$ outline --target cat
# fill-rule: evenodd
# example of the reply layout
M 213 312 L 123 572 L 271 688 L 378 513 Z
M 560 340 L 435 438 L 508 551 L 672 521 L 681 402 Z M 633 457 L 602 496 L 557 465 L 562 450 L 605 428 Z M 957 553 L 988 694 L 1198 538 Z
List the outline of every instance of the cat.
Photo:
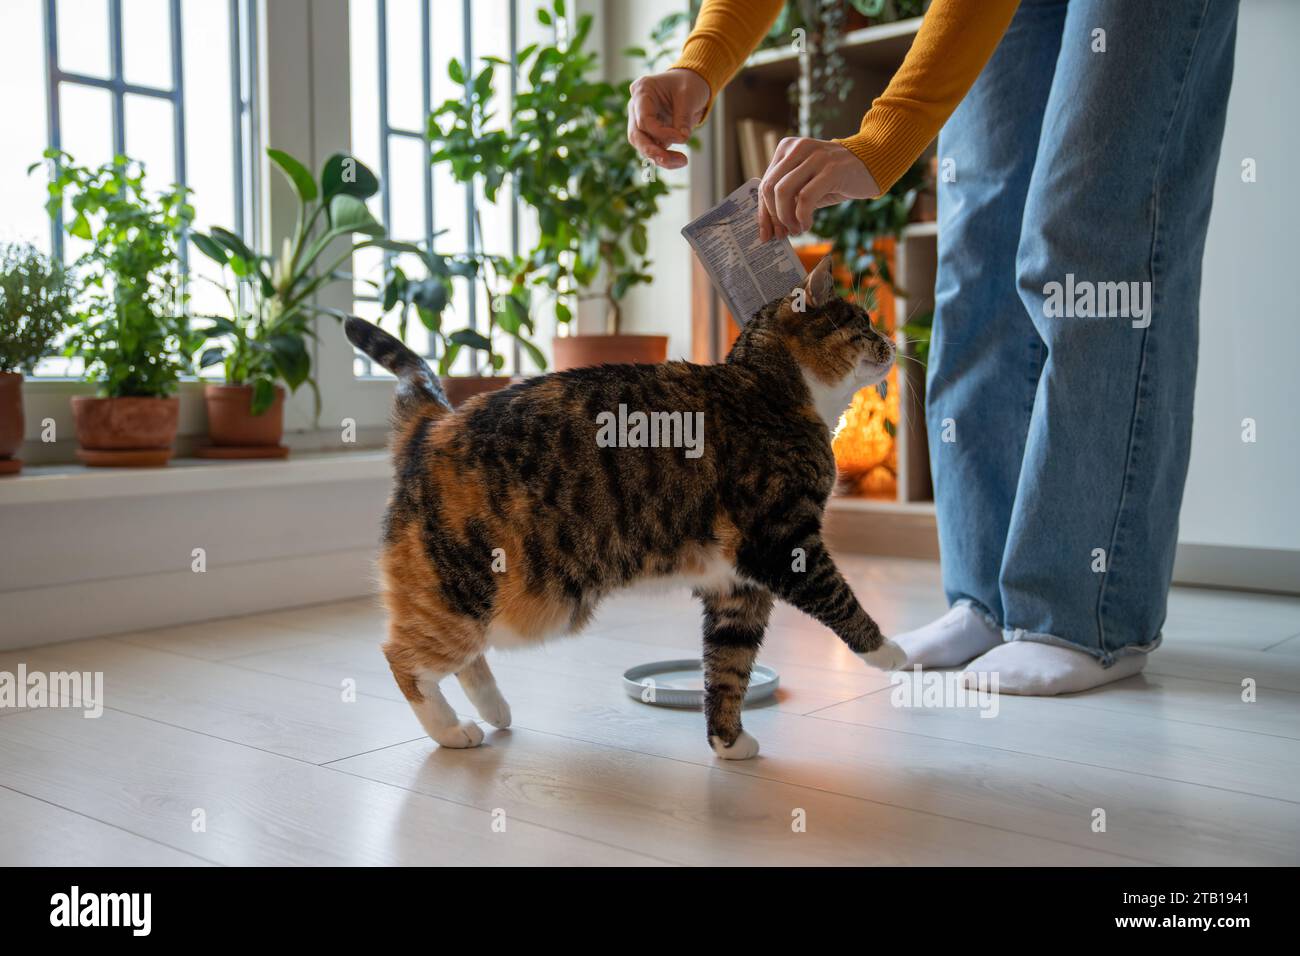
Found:
M 383 524 L 381 567 L 390 625 L 383 649 L 397 683 L 428 735 L 444 748 L 477 747 L 484 734 L 473 720 L 460 721 L 438 687 L 453 672 L 483 720 L 502 729 L 512 716 L 483 655 L 490 646 L 517 646 L 582 629 L 605 594 L 652 577 L 687 583 L 703 603 L 706 738 L 718 758 L 743 760 L 758 753 L 758 742 L 741 727 L 742 703 L 773 604 L 780 597 L 830 628 L 869 665 L 892 671 L 906 659 L 863 609 L 826 551 L 819 529 L 836 477 L 831 433 L 857 390 L 882 381 L 895 360 L 894 346 L 856 305 L 835 296 L 828 257 L 791 294 L 767 304 L 745 325 L 723 364 L 604 365 L 542 375 L 472 399 L 453 411 L 427 363 L 394 337 L 355 316 L 344 323 L 348 340 L 397 377 L 391 443 L 396 480 Z M 623 433 L 637 411 L 658 425 L 662 441 L 648 443 Z M 697 446 L 687 445 L 682 420 L 702 425 Z

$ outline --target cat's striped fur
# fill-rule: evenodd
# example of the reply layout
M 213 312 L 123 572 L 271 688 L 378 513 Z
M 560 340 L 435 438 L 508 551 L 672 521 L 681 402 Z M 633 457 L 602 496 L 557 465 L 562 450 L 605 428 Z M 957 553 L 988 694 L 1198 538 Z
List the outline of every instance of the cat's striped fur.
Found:
M 751 757 L 758 745 L 741 727 L 741 704 L 776 595 L 827 625 L 870 663 L 891 668 L 902 658 L 859 604 L 829 557 L 820 537 L 822 513 L 836 479 L 830 429 L 857 389 L 882 379 L 893 360 L 893 348 L 859 308 L 832 295 L 828 262 L 811 274 L 802 291 L 766 306 L 744 328 L 725 364 L 610 365 L 543 375 L 450 408 L 428 367 L 396 339 L 356 318 L 345 324 L 354 345 L 400 376 L 392 439 L 396 479 L 383 530 L 382 573 L 391 622 L 385 652 L 399 686 L 430 736 L 444 746 L 474 746 L 483 738 L 474 721 L 459 722 L 438 687 L 440 680 L 454 672 L 483 718 L 501 728 L 510 714 L 483 656 L 489 645 L 518 645 L 582 629 L 605 594 L 647 578 L 685 581 L 703 602 L 707 729 L 711 744 L 721 757 Z M 700 457 L 687 457 L 681 448 L 599 447 L 598 418 L 622 404 L 632 411 L 703 413 L 703 445 Z

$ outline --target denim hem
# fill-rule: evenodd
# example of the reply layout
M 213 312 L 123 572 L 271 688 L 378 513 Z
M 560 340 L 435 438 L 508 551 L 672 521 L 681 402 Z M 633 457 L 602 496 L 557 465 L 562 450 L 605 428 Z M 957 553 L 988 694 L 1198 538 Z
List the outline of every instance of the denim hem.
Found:
M 960 598 L 952 602 L 952 607 L 964 606 L 969 608 L 979 615 L 993 629 L 999 631 L 1004 630 L 1003 626 L 989 610 L 979 602 L 971 598 Z
M 1004 642 L 1021 641 L 1028 641 L 1048 644 L 1083 652 L 1095 657 L 1104 668 L 1109 668 L 1120 657 L 1132 654 L 1148 653 L 1159 647 L 1163 639 L 1162 631 L 1148 644 L 1132 644 L 1123 646 L 1112 651 L 1089 647 L 1054 635 L 1029 631 L 1021 628 L 1007 628 L 1002 629 Z

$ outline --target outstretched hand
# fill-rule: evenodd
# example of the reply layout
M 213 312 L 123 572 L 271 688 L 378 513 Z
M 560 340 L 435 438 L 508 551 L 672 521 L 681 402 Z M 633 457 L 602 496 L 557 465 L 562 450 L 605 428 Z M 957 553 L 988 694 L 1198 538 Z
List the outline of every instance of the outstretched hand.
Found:
M 760 202 L 758 214 L 760 239 L 783 238 L 807 231 L 811 227 L 814 210 L 850 199 L 870 198 L 880 191 L 864 163 L 846 147 L 830 141 L 799 137 L 787 137 L 780 142 L 760 184 Z
M 688 69 L 678 68 L 638 78 L 631 84 L 627 134 L 629 142 L 643 155 L 660 167 L 671 169 L 684 167 L 688 160 L 684 153 L 670 149 L 671 145 L 685 143 L 702 118 L 711 94 L 708 84 L 702 77 Z

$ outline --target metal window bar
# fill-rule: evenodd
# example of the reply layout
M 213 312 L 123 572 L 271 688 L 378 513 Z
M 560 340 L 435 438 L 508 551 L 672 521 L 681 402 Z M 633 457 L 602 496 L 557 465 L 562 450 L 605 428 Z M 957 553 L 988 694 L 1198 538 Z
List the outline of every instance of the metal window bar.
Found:
M 425 144 L 426 160 L 423 176 L 425 194 L 423 239 L 427 248 L 432 248 L 436 224 L 437 199 L 434 188 L 431 153 L 426 130 L 411 130 L 392 125 L 389 120 L 388 59 L 388 6 L 386 0 L 377 0 L 379 167 L 381 217 L 386 227 L 391 221 L 392 208 L 390 148 L 391 137 L 417 139 Z M 426 120 L 433 108 L 433 68 L 431 51 L 432 31 L 431 0 L 420 0 L 422 109 Z M 478 250 L 477 207 L 474 183 L 466 184 L 467 251 Z M 463 62 L 467 72 L 472 72 L 473 38 L 471 0 L 462 0 L 463 32 Z M 508 0 L 510 60 L 514 66 L 517 47 L 517 1 Z M 517 255 L 519 247 L 517 190 L 512 186 L 511 252 Z M 469 328 L 477 328 L 477 304 L 474 283 L 470 282 L 467 296 Z M 373 363 L 358 351 L 356 355 L 363 376 L 373 375 Z M 512 104 L 517 90 L 515 72 L 512 68 L 510 80 L 510 95 Z M 513 352 L 515 369 L 520 368 L 520 350 L 516 344 Z M 353 293 L 358 301 L 375 301 L 373 296 Z M 426 357 L 435 358 L 432 345 Z M 386 262 L 391 261 L 391 255 L 385 255 Z M 393 237 L 408 240 L 412 237 Z
M 57 15 L 57 0 L 45 0 L 43 11 L 47 75 L 47 129 L 49 144 L 53 149 L 62 149 L 62 124 L 59 93 L 63 84 L 79 85 L 108 90 L 112 96 L 112 130 L 114 155 L 126 155 L 125 106 L 127 94 L 166 100 L 172 104 L 175 180 L 187 185 L 181 0 L 169 0 L 170 45 L 172 57 L 172 84 L 170 90 L 128 83 L 124 75 L 122 0 L 109 0 L 110 77 L 102 78 L 62 69 L 59 62 Z M 255 32 L 253 25 L 257 0 L 230 0 L 231 13 L 232 117 L 236 153 L 232 173 L 234 177 L 237 229 L 247 240 L 255 229 L 256 179 L 243 149 L 242 121 L 255 130 Z M 53 215 L 51 247 L 55 257 L 61 260 L 64 255 L 62 209 Z M 239 5 L 244 4 L 247 42 L 240 44 Z M 187 244 L 182 244 L 180 252 L 183 268 L 187 260 Z M 249 81 L 243 91 L 237 88 L 246 74 Z M 238 67 L 240 59 L 246 59 L 247 73 Z

